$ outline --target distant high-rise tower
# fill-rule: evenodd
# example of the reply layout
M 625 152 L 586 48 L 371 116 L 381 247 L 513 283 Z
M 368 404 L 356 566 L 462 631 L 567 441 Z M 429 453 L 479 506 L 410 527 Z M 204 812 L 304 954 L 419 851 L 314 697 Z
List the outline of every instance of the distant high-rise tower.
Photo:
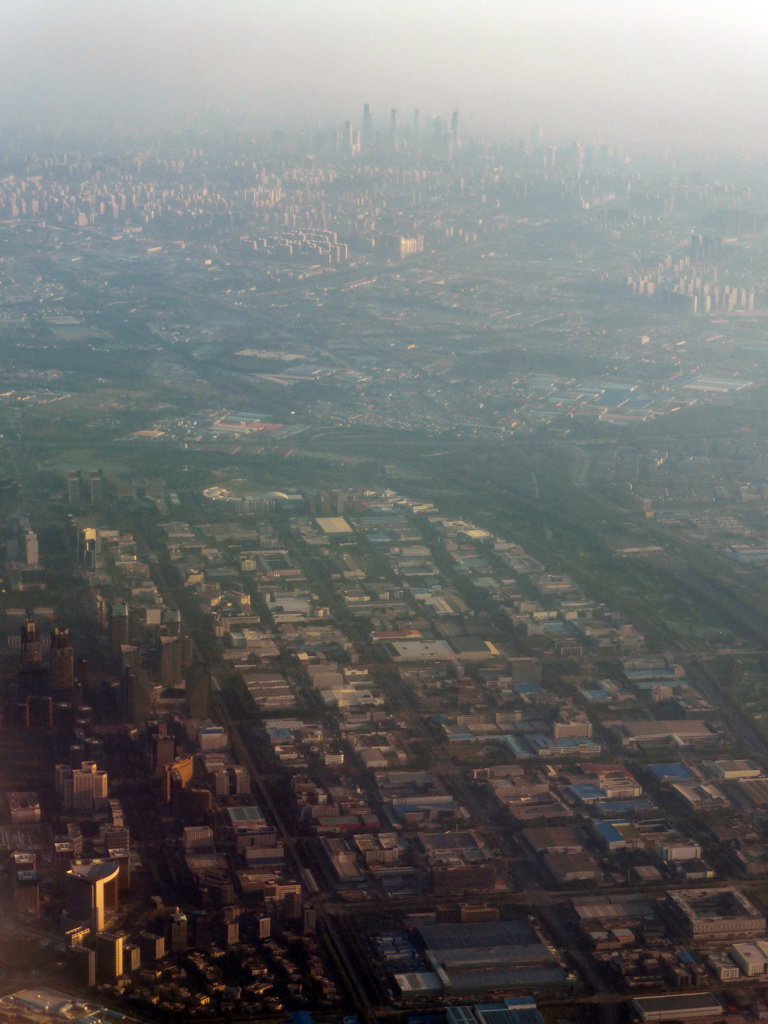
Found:
M 42 643 L 37 624 L 30 616 L 22 626 L 20 646 L 21 650 L 21 663 L 18 677 L 19 691 L 19 696 L 23 701 L 26 697 L 47 695 L 50 685 L 47 670 L 42 661 Z
M 396 141 L 398 124 L 397 123 L 398 113 L 397 109 L 393 108 L 390 113 L 390 134 L 392 142 Z
M 36 668 L 41 665 L 41 643 L 38 626 L 30 614 L 21 628 L 21 665 L 22 671 Z
M 69 630 L 63 627 L 54 627 L 51 634 L 50 653 L 50 667 L 52 683 L 54 692 L 63 691 L 71 691 L 74 686 L 74 663 L 73 650 Z
M 37 534 L 30 529 L 25 532 L 23 540 L 23 550 L 25 563 L 29 566 L 34 566 L 38 564 L 39 560 L 39 551 Z
M 103 475 L 102 470 L 94 471 L 89 474 L 89 500 L 92 505 L 97 505 L 101 503 L 103 495 Z
M 67 500 L 69 505 L 79 505 L 81 502 L 81 475 L 80 471 L 73 471 L 68 473 L 67 482 Z
M 181 648 L 179 636 L 163 636 L 161 640 L 161 682 L 164 688 L 178 688 L 181 684 Z
M 174 952 L 178 952 L 183 951 L 188 948 L 188 920 L 185 914 L 178 910 L 168 918 L 166 922 L 166 937 L 167 947 Z
M 370 105 L 366 103 L 364 106 L 363 114 L 362 143 L 365 148 L 369 148 L 372 144 L 373 140 L 373 125 Z

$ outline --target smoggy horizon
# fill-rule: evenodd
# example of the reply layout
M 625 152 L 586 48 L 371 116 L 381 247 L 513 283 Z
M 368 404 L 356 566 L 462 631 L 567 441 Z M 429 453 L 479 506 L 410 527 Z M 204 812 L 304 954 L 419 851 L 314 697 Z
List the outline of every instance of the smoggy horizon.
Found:
M 406 124 L 413 108 L 445 115 L 458 108 L 465 126 L 500 139 L 528 134 L 533 124 L 542 125 L 544 142 L 575 138 L 732 148 L 739 152 L 768 145 L 768 131 L 758 114 L 768 92 L 762 67 L 768 14 L 741 0 L 731 4 L 650 1 L 642 7 L 602 0 L 545 0 L 534 8 L 512 2 L 471 3 L 466 0 L 365 0 L 225 0 L 216 4 L 194 0 L 114 0 L 108 4 L 89 0 L 0 0 L 4 29 L 0 45 L 1 125 L 37 123 L 65 128 L 110 124 L 186 123 L 214 116 L 241 118 L 264 127 L 325 124 L 350 118 L 359 122 L 363 103 L 369 103 L 381 129 L 395 107 Z

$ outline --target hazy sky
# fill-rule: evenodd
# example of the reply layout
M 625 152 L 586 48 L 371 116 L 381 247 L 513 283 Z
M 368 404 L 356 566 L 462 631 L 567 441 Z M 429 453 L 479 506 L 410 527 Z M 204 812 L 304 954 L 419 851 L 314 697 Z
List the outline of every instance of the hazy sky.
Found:
M 15 122 L 31 119 L 78 121 L 96 116 L 143 117 L 165 110 L 183 115 L 195 110 L 248 111 L 267 123 L 294 116 L 304 124 L 358 115 L 364 101 L 370 102 L 383 125 L 392 106 L 408 121 L 412 107 L 446 114 L 455 107 L 482 126 L 497 124 L 501 132 L 526 132 L 540 121 L 548 138 L 671 134 L 718 141 L 768 140 L 766 65 L 768 50 L 768 5 L 761 0 L 453 0 L 0 0 L 0 120 Z

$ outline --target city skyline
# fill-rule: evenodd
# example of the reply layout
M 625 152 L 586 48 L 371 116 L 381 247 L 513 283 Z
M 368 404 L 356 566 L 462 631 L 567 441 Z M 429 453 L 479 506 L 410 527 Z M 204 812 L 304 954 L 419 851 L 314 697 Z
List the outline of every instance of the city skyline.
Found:
M 730 5 L 652 2 L 640 8 L 596 0 L 576 4 L 553 0 L 529 8 L 517 3 L 421 2 L 283 2 L 234 0 L 214 6 L 202 2 L 114 3 L 3 0 L 5 30 L 0 46 L 0 94 L 5 124 L 35 120 L 62 125 L 143 123 L 165 118 L 248 117 L 265 126 L 290 121 L 306 124 L 346 118 L 363 102 L 370 102 L 383 118 L 391 108 L 461 109 L 466 122 L 508 137 L 539 121 L 555 136 L 569 134 L 710 146 L 726 143 L 739 149 L 765 145 L 767 137 L 754 112 L 765 99 L 762 63 L 768 16 L 742 0 Z

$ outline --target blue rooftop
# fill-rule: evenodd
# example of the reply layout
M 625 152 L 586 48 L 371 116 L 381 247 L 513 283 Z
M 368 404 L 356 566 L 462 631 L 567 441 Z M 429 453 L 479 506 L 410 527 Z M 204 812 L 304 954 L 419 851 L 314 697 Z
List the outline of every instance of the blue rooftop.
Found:
M 619 842 L 623 843 L 625 841 L 621 834 L 611 822 L 597 822 L 593 824 L 593 829 L 598 836 L 603 839 L 606 843 L 611 844 Z
M 568 787 L 571 793 L 580 800 L 586 802 L 600 799 L 603 795 L 602 791 L 595 785 L 590 783 L 572 785 Z
M 476 1004 L 475 1009 L 476 1018 L 483 1024 L 544 1024 L 544 1020 L 539 1011 L 534 1000 L 528 997 L 514 999 L 510 998 L 505 999 L 503 1003 L 489 1004 Z

